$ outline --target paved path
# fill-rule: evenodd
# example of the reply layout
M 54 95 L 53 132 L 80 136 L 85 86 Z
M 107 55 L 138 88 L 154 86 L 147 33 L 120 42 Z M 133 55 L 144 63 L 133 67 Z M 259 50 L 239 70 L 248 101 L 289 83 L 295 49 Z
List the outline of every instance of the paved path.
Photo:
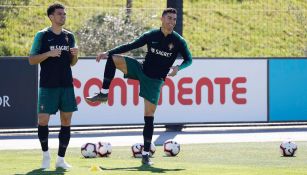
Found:
M 220 127 L 198 128 L 187 128 L 180 132 L 166 132 L 165 129 L 156 129 L 153 139 L 156 145 L 161 145 L 166 139 L 174 139 L 181 144 L 213 143 L 223 143 L 246 142 L 281 142 L 285 140 L 300 141 L 307 141 L 307 126 L 295 126 L 273 127 L 272 126 L 266 127 Z M 91 131 L 73 132 L 69 147 L 81 147 L 82 144 L 89 142 L 97 143 L 99 141 L 105 141 L 109 142 L 114 146 L 130 146 L 138 142 L 142 142 L 142 130 L 138 129 L 133 130 L 129 129 L 130 130 L 106 131 Z M 0 136 L 0 150 L 21 149 L 40 149 L 40 145 L 36 135 L 36 133 L 24 134 L 26 133 L 12 134 L 2 134 Z M 50 133 L 49 138 L 49 148 L 58 148 L 58 133 Z

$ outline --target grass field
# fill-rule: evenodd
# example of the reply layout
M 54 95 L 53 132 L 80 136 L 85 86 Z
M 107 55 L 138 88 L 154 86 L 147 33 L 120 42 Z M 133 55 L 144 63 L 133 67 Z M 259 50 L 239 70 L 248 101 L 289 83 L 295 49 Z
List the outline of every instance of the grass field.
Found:
M 183 5 L 183 35 L 188 42 L 194 56 L 219 57 L 235 57 L 280 56 L 304 56 L 304 53 L 307 49 L 307 4 L 306 0 L 200 0 L 186 0 Z M 28 56 L 29 50 L 36 32 L 50 25 L 49 19 L 46 17 L 45 12 L 48 5 L 55 0 L 47 0 L 43 1 L 35 0 L 12 0 L 10 1 L 0 1 L 0 56 Z M 75 32 L 93 16 L 106 11 L 114 13 L 124 9 L 126 4 L 126 0 L 108 1 L 110 0 L 57 0 L 67 6 L 68 17 L 67 24 L 64 26 Z M 160 27 L 160 17 L 162 9 L 166 7 L 166 0 L 139 0 L 133 2 L 133 11 L 132 15 L 136 18 L 149 18 L 148 27 Z M 81 56 L 89 56 L 83 54 L 81 49 Z
M 153 159 L 155 164 L 151 167 L 141 166 L 140 159 L 131 157 L 130 147 L 113 147 L 113 151 L 110 158 L 102 158 L 86 159 L 81 157 L 80 150 L 76 148 L 69 148 L 66 160 L 74 167 L 69 171 L 57 170 L 53 168 L 48 171 L 44 172 L 39 169 L 41 158 L 40 150 L 22 150 L 18 151 L 8 150 L 0 151 L 0 175 L 32 175 L 36 174 L 49 175 L 63 175 L 61 174 L 78 175 L 94 174 L 127 175 L 162 174 L 169 175 L 236 175 L 307 175 L 307 142 L 297 142 L 298 150 L 296 157 L 281 157 L 279 151 L 279 143 L 275 142 L 268 143 L 240 143 L 206 144 L 181 145 L 182 150 L 177 157 L 165 157 L 162 149 L 159 145 Z M 54 166 L 56 154 L 56 150 L 51 150 L 52 156 L 52 166 Z M 97 166 L 101 168 L 101 171 L 90 171 L 90 166 Z

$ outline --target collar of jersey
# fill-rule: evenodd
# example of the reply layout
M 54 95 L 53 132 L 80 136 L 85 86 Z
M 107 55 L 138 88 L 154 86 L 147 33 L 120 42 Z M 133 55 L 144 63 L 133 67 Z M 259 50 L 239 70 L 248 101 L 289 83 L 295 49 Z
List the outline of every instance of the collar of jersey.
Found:
M 159 30 L 161 34 L 161 35 L 166 38 L 172 36 L 174 31 L 175 30 L 171 31 L 173 32 L 171 33 L 166 36 L 165 37 L 163 31 L 162 33 L 162 28 L 161 26 Z
M 52 31 L 51 27 L 47 27 L 49 28 L 47 30 L 51 32 L 53 35 L 58 36 L 62 35 L 63 31 L 63 28 L 60 34 L 56 34 Z

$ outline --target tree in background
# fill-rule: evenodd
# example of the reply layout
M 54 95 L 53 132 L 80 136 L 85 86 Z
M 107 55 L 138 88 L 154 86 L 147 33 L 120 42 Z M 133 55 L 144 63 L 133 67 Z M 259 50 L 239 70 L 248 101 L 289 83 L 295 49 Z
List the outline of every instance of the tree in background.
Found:
M 144 32 L 148 30 L 145 26 L 147 20 L 143 18 L 141 19 L 131 20 L 127 23 L 125 13 L 121 11 L 118 15 L 108 14 L 100 14 L 95 16 L 88 21 L 76 32 L 79 43 L 79 48 L 83 55 L 88 56 L 95 56 L 99 52 L 108 50 L 113 48 L 119 45 L 124 44 L 131 41 L 135 39 L 139 36 Z M 145 55 L 145 47 L 138 49 L 131 52 L 131 56 L 142 57 Z
M 131 14 L 132 12 L 132 0 L 127 0 L 126 3 L 126 15 L 127 21 L 130 21 Z

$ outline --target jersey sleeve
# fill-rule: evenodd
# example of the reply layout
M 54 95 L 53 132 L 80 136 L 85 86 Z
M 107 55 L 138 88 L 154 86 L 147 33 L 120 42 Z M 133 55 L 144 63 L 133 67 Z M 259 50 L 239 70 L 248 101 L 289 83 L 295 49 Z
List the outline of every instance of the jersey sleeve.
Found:
M 179 70 L 183 69 L 191 65 L 192 63 L 192 56 L 190 51 L 185 40 L 183 38 L 181 41 L 180 51 L 180 55 L 181 54 L 184 60 L 180 66 L 179 64 Z
M 39 32 L 35 35 L 34 39 L 30 52 L 30 56 L 41 54 L 40 53 L 42 42 L 43 32 Z
M 76 47 L 76 43 L 75 38 L 73 33 L 71 33 L 70 36 L 71 41 L 69 43 L 69 47 L 72 48 Z
M 138 38 L 136 39 L 132 42 L 125 44 L 119 46 L 115 48 L 108 51 L 110 55 L 124 53 L 131 50 L 142 47 L 143 46 L 147 43 L 148 39 L 148 37 L 149 33 L 147 32 L 143 34 Z

